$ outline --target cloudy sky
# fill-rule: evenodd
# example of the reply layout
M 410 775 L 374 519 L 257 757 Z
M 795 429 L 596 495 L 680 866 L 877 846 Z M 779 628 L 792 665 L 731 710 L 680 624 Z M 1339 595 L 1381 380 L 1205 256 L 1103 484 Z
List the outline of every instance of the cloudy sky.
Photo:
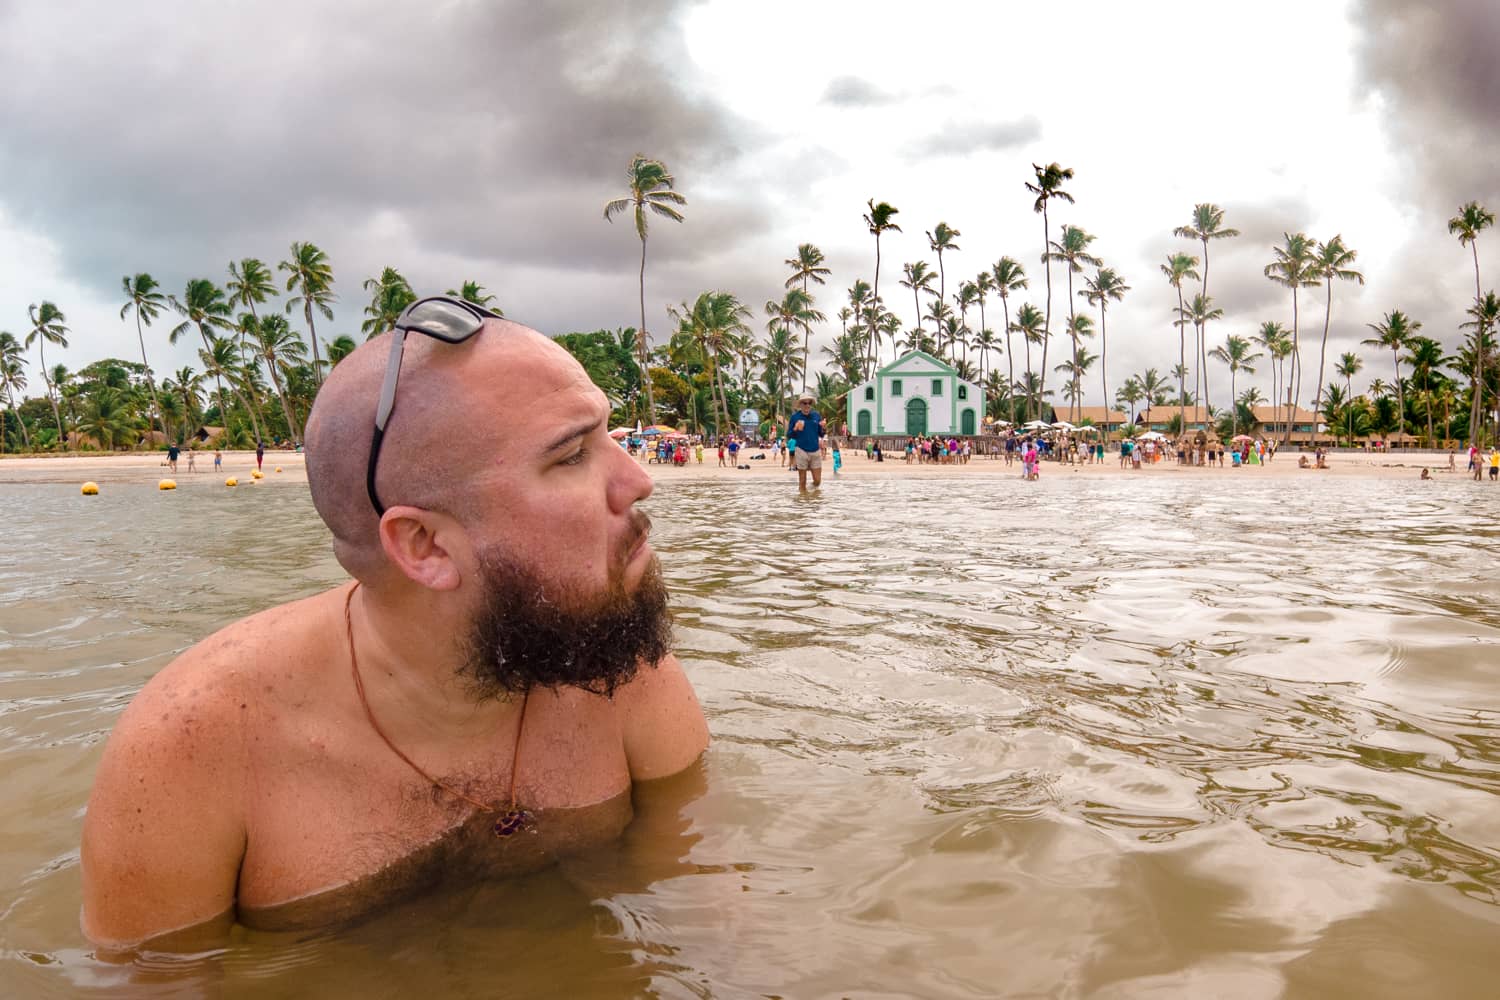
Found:
M 818 304 L 833 316 L 854 279 L 873 276 L 873 244 L 860 219 L 869 197 L 895 204 L 903 231 L 883 240 L 882 291 L 909 326 L 912 301 L 895 285 L 903 262 L 932 258 L 924 233 L 942 220 L 961 232 L 959 252 L 945 255 L 950 287 L 1009 254 L 1026 264 L 1040 305 L 1042 225 L 1024 188 L 1034 162 L 1059 162 L 1077 172 L 1052 222 L 1081 225 L 1133 289 L 1109 314 L 1110 378 L 1176 363 L 1175 296 L 1158 269 L 1169 252 L 1195 248 L 1171 236 L 1198 201 L 1217 202 L 1242 237 L 1213 244 L 1209 290 L 1227 318 L 1210 329 L 1211 343 L 1291 316 L 1290 294 L 1261 275 L 1284 231 L 1344 237 L 1367 281 L 1335 288 L 1329 358 L 1354 347 L 1386 310 L 1403 308 L 1452 349 L 1472 290 L 1472 259 L 1446 231 L 1446 220 L 1468 199 L 1500 211 L 1500 9 L 1486 0 L 1338 0 L 1184 5 L 1166 2 L 1038 4 L 622 0 L 617 2 L 229 3 L 0 0 L 0 329 L 25 334 L 27 303 L 52 300 L 69 316 L 72 368 L 107 355 L 135 356 L 134 327 L 119 320 L 121 276 L 147 270 L 173 292 L 194 276 L 224 281 L 229 261 L 252 255 L 275 264 L 295 239 L 315 241 L 331 255 L 340 302 L 323 335 L 358 334 L 365 279 L 395 265 L 424 293 L 475 278 L 496 294 L 507 314 L 550 334 L 636 324 L 638 244 L 629 221 L 603 222 L 603 202 L 624 193 L 626 164 L 637 150 L 665 161 L 687 199 L 685 223 L 655 222 L 648 250 L 648 325 L 666 330 L 665 306 L 709 289 L 731 290 L 756 311 L 781 292 L 785 260 L 802 241 L 819 245 L 834 273 Z M 188 342 L 168 348 L 166 316 L 147 335 L 157 371 L 198 363 Z M 1303 334 L 1322 332 L 1323 291 L 1303 294 Z M 1356 389 L 1391 372 L 1389 360 L 1370 350 Z M 1480 244 L 1481 268 L 1500 268 L 1500 231 Z

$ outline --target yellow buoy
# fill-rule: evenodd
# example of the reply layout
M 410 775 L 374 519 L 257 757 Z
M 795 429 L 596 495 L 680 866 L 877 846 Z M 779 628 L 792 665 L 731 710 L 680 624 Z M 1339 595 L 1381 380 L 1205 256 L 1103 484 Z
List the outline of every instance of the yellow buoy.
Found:
M 278 473 L 279 473 L 283 472 L 282 467 L 278 466 L 276 466 L 274 471 Z
M 258 480 L 263 478 L 263 473 L 259 470 L 252 470 L 251 474 L 253 479 Z
M 81 491 L 81 495 L 91 496 L 99 494 L 99 486 L 94 482 L 90 481 L 82 484 Z
M 159 481 L 158 488 L 163 491 L 170 490 L 174 490 L 178 487 L 174 480 L 170 479 L 164 479 Z
M 237 478 L 234 477 L 230 477 L 225 480 L 226 487 L 235 487 L 239 484 Z

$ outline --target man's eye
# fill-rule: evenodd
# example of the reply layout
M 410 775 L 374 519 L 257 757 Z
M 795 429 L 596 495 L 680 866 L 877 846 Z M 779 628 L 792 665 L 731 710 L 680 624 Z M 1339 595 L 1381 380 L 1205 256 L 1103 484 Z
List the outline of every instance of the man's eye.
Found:
M 576 465 L 581 464 L 588 452 L 588 448 L 580 448 L 577 452 L 562 461 L 558 464 L 567 465 Z

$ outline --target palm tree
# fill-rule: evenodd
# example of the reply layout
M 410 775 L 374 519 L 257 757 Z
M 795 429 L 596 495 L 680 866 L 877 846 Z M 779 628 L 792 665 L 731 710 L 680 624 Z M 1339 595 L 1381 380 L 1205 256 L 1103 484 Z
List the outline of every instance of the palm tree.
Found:
M 50 342 L 63 348 L 68 346 L 67 337 L 68 329 L 65 324 L 66 318 L 56 305 L 44 300 L 39 307 L 34 304 L 27 306 L 32 326 L 25 339 L 25 347 L 29 348 L 35 342 L 38 347 L 48 398 L 53 410 L 58 432 L 58 443 L 62 443 L 65 438 L 57 402 L 53 393 L 53 384 L 49 376 L 45 360 L 45 345 Z
M 992 267 L 991 272 L 994 279 L 995 288 L 1001 299 L 1004 312 L 1006 343 L 1005 350 L 1008 368 L 1007 375 L 1007 385 L 1012 387 L 1008 392 L 1012 406 L 1012 423 L 1016 423 L 1013 359 L 1010 336 L 1013 330 L 1008 307 L 1008 298 L 1012 292 L 1029 287 L 1022 264 L 1007 256 L 1003 256 Z M 1030 366 L 1030 346 L 1027 340 L 1026 347 L 1028 370 Z
M 1191 322 L 1200 335 L 1200 357 L 1207 359 L 1207 354 L 1202 352 L 1202 335 L 1206 328 L 1206 322 L 1223 317 L 1223 310 L 1213 306 L 1211 298 L 1199 292 L 1194 296 L 1187 308 L 1180 316 L 1180 321 L 1184 323 Z M 1209 416 L 1211 411 L 1208 374 L 1204 371 L 1202 381 L 1202 393 L 1201 397 L 1205 419 Z M 1195 380 L 1195 390 L 1197 387 L 1197 380 Z
M 153 405 L 164 440 L 166 436 L 166 428 L 144 344 L 142 322 L 147 325 L 156 320 L 167 305 L 167 297 L 158 291 L 159 285 L 150 274 L 142 272 L 133 277 L 127 276 L 122 277 L 122 287 L 126 300 L 120 311 L 121 320 L 133 308 L 136 314 L 138 336 L 147 382 Z
M 1271 359 L 1272 388 L 1273 426 L 1280 415 L 1280 383 L 1278 379 L 1278 365 L 1291 353 L 1291 342 L 1289 333 L 1278 321 L 1264 321 L 1252 339 L 1264 349 Z
M 336 298 L 331 291 L 333 280 L 331 268 L 325 253 L 311 242 L 293 242 L 290 247 L 290 258 L 278 263 L 278 269 L 289 272 L 285 287 L 286 292 L 298 291 L 297 295 L 290 297 L 285 308 L 288 314 L 298 305 L 302 305 L 309 332 L 309 342 L 312 348 L 315 378 L 319 386 L 323 378 L 313 317 L 314 307 L 327 319 L 333 320 L 331 304 Z
M 448 289 L 445 294 L 473 304 L 503 317 L 503 312 L 495 303 L 496 297 L 486 292 L 483 286 L 479 282 L 472 280 L 465 280 L 459 289 Z
M 932 295 L 931 282 L 935 276 L 925 260 L 903 264 L 904 279 L 899 282 L 901 286 L 912 291 L 916 313 L 915 329 L 920 330 L 922 317 L 920 299 L 921 293 Z
M 1087 248 L 1095 237 L 1078 227 L 1070 225 L 1063 225 L 1059 240 L 1051 243 L 1047 254 L 1049 277 L 1050 279 L 1050 261 L 1054 259 L 1063 260 L 1067 264 L 1069 316 L 1069 331 L 1073 330 L 1074 304 L 1073 274 L 1083 272 L 1083 265 L 1101 266 L 1102 261 L 1088 252 Z M 1072 342 L 1074 355 L 1078 353 L 1080 346 L 1075 336 Z M 1043 365 L 1045 371 L 1046 360 L 1044 352 Z
M 1449 220 L 1448 229 L 1450 233 L 1457 236 L 1461 245 L 1468 245 L 1472 250 L 1475 273 L 1476 303 L 1482 302 L 1483 296 L 1481 288 L 1479 263 L 1477 257 L 1477 241 L 1480 234 L 1495 223 L 1495 215 L 1476 202 L 1470 202 L 1460 207 L 1459 215 Z M 1477 393 L 1471 403 L 1470 441 L 1477 441 L 1481 413 L 1479 397 Z M 1482 383 L 1483 373 L 1482 368 L 1475 375 L 1475 383 Z M 1478 342 L 1483 340 L 1483 331 L 1479 332 Z
M 867 203 L 869 210 L 863 217 L 869 231 L 875 238 L 875 267 L 872 297 L 879 302 L 878 288 L 880 273 L 880 241 L 883 233 L 889 231 L 902 232 L 900 226 L 892 221 L 894 215 L 899 214 L 899 210 L 884 201 L 877 204 L 870 198 Z M 872 349 L 879 336 L 872 320 L 868 328 L 869 341 Z M 869 365 L 873 366 L 874 356 L 872 352 Z M 867 378 L 869 373 L 867 368 L 865 374 Z
M 795 326 L 809 332 L 811 322 L 825 322 L 827 317 L 821 312 L 813 308 L 813 300 L 809 293 L 798 287 L 788 287 L 781 302 L 769 299 L 765 304 L 766 315 L 786 326 L 790 333 Z M 804 336 L 803 349 L 803 359 L 800 374 L 804 379 L 805 389 L 805 367 L 808 354 L 806 340 Z M 788 374 L 783 372 L 783 378 Z
M 1284 245 L 1273 248 L 1274 260 L 1264 268 L 1264 275 L 1277 284 L 1291 289 L 1293 306 L 1291 393 L 1291 405 L 1293 416 L 1299 399 L 1301 375 L 1298 290 L 1303 287 L 1317 287 L 1320 283 L 1314 259 L 1314 243 L 1305 233 L 1284 233 Z M 1289 440 L 1293 419 L 1288 419 L 1282 444 Z
M 1027 347 L 1026 353 L 1027 363 L 1025 378 L 1031 401 L 1031 412 L 1034 419 L 1040 412 L 1041 399 L 1046 394 L 1043 382 L 1032 370 L 1030 346 L 1034 343 L 1044 345 L 1048 337 L 1044 313 L 1029 303 L 1024 303 L 1019 307 L 1012 329 L 1022 334 Z
M 14 416 L 21 430 L 24 445 L 27 451 L 31 450 L 29 432 L 16 407 L 15 398 L 17 393 L 25 389 L 27 382 L 24 372 L 25 362 L 24 349 L 20 341 L 10 332 L 0 331 L 0 389 L 4 390 L 8 409 Z M 0 447 L 4 446 L 3 425 L 0 425 Z
M 1066 360 L 1057 366 L 1055 370 L 1070 377 L 1063 395 L 1070 397 L 1070 421 L 1076 422 L 1076 412 L 1081 400 L 1083 381 L 1089 369 L 1098 358 L 1084 349 L 1080 349 L 1071 360 Z M 1087 315 L 1076 317 L 1081 320 L 1088 320 Z
M 967 322 L 967 309 L 975 305 L 978 299 L 978 289 L 976 283 L 969 281 L 963 281 L 960 285 L 954 300 L 959 310 L 961 337 L 961 345 L 963 349 L 963 360 L 967 360 L 968 335 L 969 329 Z
M 812 301 L 809 286 L 809 281 L 822 285 L 826 283 L 826 278 L 832 271 L 824 265 L 825 259 L 821 249 L 810 243 L 798 244 L 796 257 L 784 259 L 784 263 L 791 269 L 791 273 L 784 283 L 784 288 L 790 288 L 800 280 L 804 294 L 808 296 L 808 302 Z M 804 380 L 808 367 L 811 334 L 810 326 L 804 326 L 803 362 Z M 802 388 L 807 389 L 805 380 Z
M 1360 371 L 1363 365 L 1362 359 L 1352 352 L 1345 352 L 1341 356 L 1336 368 L 1336 374 L 1344 376 L 1346 380 L 1346 394 L 1350 402 L 1347 429 L 1349 443 L 1353 444 L 1353 408 L 1352 377 Z
M 1500 322 L 1500 298 L 1492 290 L 1479 298 L 1465 312 L 1473 319 L 1460 324 L 1461 328 L 1474 330 L 1469 339 L 1473 351 L 1472 367 L 1469 373 L 1471 377 L 1471 441 L 1478 442 L 1482 415 L 1488 412 L 1482 401 L 1487 392 L 1484 374 L 1486 357 L 1490 352 L 1489 331 Z
M 395 268 L 386 266 L 380 277 L 368 279 L 363 283 L 363 288 L 372 293 L 371 303 L 364 308 L 364 315 L 368 317 L 360 326 L 368 339 L 393 328 L 404 310 L 418 298 L 405 277 Z
M 1434 339 L 1421 336 L 1413 336 L 1408 341 L 1408 351 L 1405 359 L 1412 368 L 1412 377 L 1422 385 L 1422 391 L 1431 393 L 1432 374 L 1445 364 L 1450 363 L 1452 359 L 1446 357 L 1440 344 Z M 1431 417 L 1430 407 L 1427 412 L 1428 433 L 1427 438 L 1429 445 L 1435 440 Z M 1447 430 L 1445 423 L 1445 438 Z M 1402 420 L 1406 419 L 1402 413 Z
M 1405 402 L 1403 390 L 1403 382 L 1400 375 L 1400 351 L 1406 348 L 1417 330 L 1421 329 L 1422 322 L 1411 320 L 1398 309 L 1387 313 L 1381 324 L 1366 324 L 1378 336 L 1363 340 L 1361 345 L 1376 347 L 1389 347 L 1393 353 L 1398 413 L 1404 422 Z
M 684 302 L 680 310 L 669 306 L 667 311 L 679 324 L 679 332 L 693 343 L 710 377 L 710 385 L 719 413 L 716 417 L 717 430 L 722 434 L 732 423 L 726 395 L 723 390 L 720 374 L 732 334 L 751 332 L 744 320 L 751 312 L 731 294 L 723 292 L 703 292 L 690 308 Z M 803 295 L 797 288 L 792 290 Z
M 251 315 L 258 320 L 257 304 L 262 304 L 277 294 L 274 275 L 259 259 L 245 258 L 237 264 L 231 261 L 227 268 L 230 278 L 226 285 L 227 299 L 231 307 L 241 306 L 248 309 Z M 240 345 L 243 359 L 246 353 L 247 342 L 242 331 Z
M 1320 350 L 1320 359 L 1317 385 L 1322 386 L 1326 356 L 1326 347 L 1331 315 L 1331 299 L 1334 280 L 1354 281 L 1364 284 L 1363 274 L 1351 268 L 1358 253 L 1343 244 L 1341 235 L 1335 235 L 1332 239 L 1318 244 L 1314 253 L 1313 268 L 1323 281 L 1327 290 L 1327 299 L 1325 309 L 1325 323 Z M 1318 401 L 1315 397 L 1314 410 L 1319 410 Z
M 948 226 L 945 222 L 939 221 L 934 230 L 926 232 L 929 242 L 929 246 L 937 255 L 939 274 L 939 298 L 946 298 L 945 279 L 943 257 L 944 251 L 958 251 L 962 248 L 955 242 L 955 238 L 961 235 L 961 232 Z
M 226 338 L 217 336 L 210 337 L 205 333 L 208 342 L 207 347 L 198 351 L 201 363 L 205 365 L 205 374 L 213 376 L 219 387 L 221 416 L 227 436 L 229 428 L 227 413 L 222 400 L 223 382 L 227 379 L 234 394 L 249 415 L 255 439 L 259 442 L 264 440 L 255 411 L 241 390 L 241 383 L 245 381 L 246 369 L 238 362 L 234 344 Z
M 1224 210 L 1213 203 L 1199 203 L 1194 206 L 1189 225 L 1174 228 L 1174 237 L 1199 240 L 1202 245 L 1202 294 L 1208 297 L 1209 241 L 1240 236 L 1239 230 L 1223 226 Z M 1207 355 L 1206 340 L 1206 330 L 1200 327 L 1195 330 L 1198 341 L 1198 369 L 1204 373 L 1203 399 L 1207 410 L 1208 400 L 1206 366 Z
M 113 450 L 117 438 L 129 436 L 137 429 L 137 419 L 130 408 L 130 402 L 124 393 L 106 384 L 90 394 L 89 404 L 77 427 L 80 434 L 87 432 L 107 451 Z
M 990 347 L 994 345 L 992 332 L 988 330 L 985 312 L 986 302 L 989 293 L 994 290 L 995 285 L 993 277 L 988 270 L 981 270 L 972 282 L 975 290 L 975 298 L 980 311 L 980 333 L 991 333 L 991 342 Z M 985 367 L 985 359 L 981 355 L 981 373 Z M 979 349 L 977 343 L 975 348 Z M 990 348 L 986 347 L 986 351 Z
M 1046 268 L 1046 299 L 1044 319 L 1045 335 L 1042 342 L 1044 350 L 1042 361 L 1041 383 L 1044 387 L 1046 367 L 1046 347 L 1050 337 L 1051 273 L 1049 252 L 1051 248 L 1048 204 L 1055 198 L 1074 204 L 1073 196 L 1061 188 L 1064 182 L 1073 178 L 1075 172 L 1070 168 L 1064 168 L 1054 162 L 1045 167 L 1032 163 L 1037 183 L 1026 182 L 1025 188 L 1036 196 L 1033 206 L 1034 212 L 1042 214 L 1044 221 L 1044 239 L 1042 261 Z
M 768 334 L 762 357 L 765 372 L 771 377 L 767 385 L 774 388 L 772 424 L 779 425 L 783 412 L 787 386 L 801 374 L 796 339 L 789 326 L 779 318 L 774 318 L 768 323 L 767 330 Z
M 173 344 L 192 327 L 196 327 L 206 351 L 211 349 L 209 328 L 226 329 L 230 326 L 231 307 L 225 299 L 223 291 L 207 279 L 190 279 L 187 284 L 183 299 L 169 298 L 171 306 L 186 319 L 169 333 L 169 343 Z M 214 372 L 219 400 L 220 420 L 228 428 L 228 411 L 223 392 L 222 370 Z
M 175 372 L 175 381 L 171 378 L 164 380 L 163 391 L 180 399 L 185 423 L 189 420 L 202 420 L 202 383 L 204 376 L 195 372 L 189 367 L 184 367 Z M 179 433 L 176 440 L 184 440 L 185 428 L 183 433 Z
M 1111 268 L 1100 266 L 1093 278 L 1085 278 L 1086 288 L 1080 292 L 1090 304 L 1097 304 L 1100 310 L 1100 330 L 1101 350 L 1100 354 L 1102 401 L 1107 410 L 1110 398 L 1107 389 L 1107 349 L 1106 312 L 1108 300 L 1122 301 L 1125 293 L 1131 290 L 1121 277 Z
M 346 335 L 338 335 L 328 345 L 328 357 L 330 368 L 357 349 L 357 343 L 350 337 Z
M 1256 371 L 1252 363 L 1263 356 L 1260 352 L 1251 353 L 1251 342 L 1246 338 L 1231 334 L 1224 345 L 1216 346 L 1208 356 L 1227 365 L 1231 375 L 1231 397 L 1232 433 L 1238 435 L 1238 409 L 1233 402 L 1236 398 L 1236 379 L 1238 372 L 1243 371 L 1251 375 Z
M 272 376 L 273 384 L 281 403 L 288 430 L 294 441 L 302 441 L 302 432 L 294 417 L 282 379 L 282 373 L 293 365 L 305 362 L 306 346 L 292 329 L 285 317 L 279 314 L 272 314 L 258 321 L 251 317 L 248 326 L 257 344 L 260 356 Z
M 1091 318 L 1087 313 L 1070 316 L 1068 331 L 1072 342 L 1075 346 L 1073 366 L 1067 370 L 1080 379 L 1090 366 L 1081 365 L 1078 360 L 1085 352 L 1081 342 L 1085 339 L 1091 339 L 1094 335 Z M 1077 406 L 1081 405 L 1081 394 L 1082 388 L 1081 383 L 1071 402 L 1069 419 L 1074 423 L 1077 419 Z M 1065 370 L 1059 367 L 1059 371 Z
M 1187 368 L 1185 361 L 1185 322 L 1183 318 L 1186 313 L 1183 300 L 1182 283 L 1186 278 L 1198 279 L 1200 274 L 1195 270 L 1200 260 L 1195 256 L 1184 253 L 1169 254 L 1166 263 L 1160 266 L 1162 273 L 1167 276 L 1170 285 L 1176 289 L 1178 300 L 1177 314 L 1178 318 L 1175 322 L 1179 329 L 1180 357 L 1178 369 L 1179 383 L 1179 422 L 1185 430 L 1185 375 Z M 1195 394 L 1198 387 L 1195 379 Z M 1195 359 L 1197 354 L 1195 343 Z
M 614 199 L 606 203 L 603 212 L 606 221 L 612 220 L 613 216 L 633 208 L 635 227 L 641 243 L 641 258 L 639 279 L 641 324 L 637 342 L 643 385 L 645 390 L 647 421 L 655 424 L 654 403 L 649 368 L 649 338 L 644 301 L 644 278 L 648 229 L 648 211 L 679 223 L 683 221 L 683 215 L 675 206 L 686 205 L 685 197 L 673 190 L 674 178 L 662 162 L 636 153 L 627 170 L 629 192 L 626 197 Z
M 1129 376 L 1117 391 L 1115 401 L 1125 406 L 1129 412 L 1129 423 L 1134 424 L 1135 420 L 1135 405 L 1145 398 L 1145 393 L 1140 381 L 1136 376 Z

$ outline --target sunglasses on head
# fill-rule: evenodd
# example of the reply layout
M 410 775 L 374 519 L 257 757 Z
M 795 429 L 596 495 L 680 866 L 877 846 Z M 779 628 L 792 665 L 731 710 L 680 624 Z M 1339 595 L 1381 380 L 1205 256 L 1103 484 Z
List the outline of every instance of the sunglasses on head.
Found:
M 386 509 L 377 496 L 376 475 L 378 458 L 384 433 L 392 413 L 407 333 L 418 333 L 449 344 L 460 344 L 470 339 L 481 330 L 486 319 L 501 318 L 499 314 L 472 303 L 452 298 L 439 296 L 420 299 L 406 308 L 393 326 L 394 334 L 376 414 L 367 472 L 367 489 L 370 500 L 378 516 L 383 515 Z

